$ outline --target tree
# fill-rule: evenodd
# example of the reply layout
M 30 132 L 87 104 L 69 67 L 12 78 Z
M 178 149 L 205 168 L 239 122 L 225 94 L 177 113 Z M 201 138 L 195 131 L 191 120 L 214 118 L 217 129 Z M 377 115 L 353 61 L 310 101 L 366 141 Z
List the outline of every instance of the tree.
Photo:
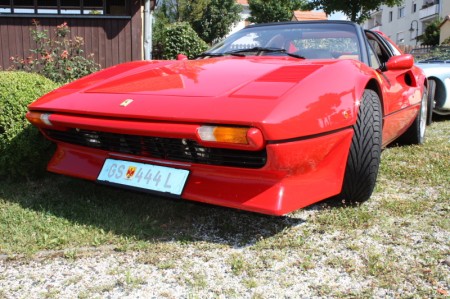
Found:
M 251 22 L 258 23 L 290 21 L 293 15 L 293 11 L 303 8 L 306 4 L 304 0 L 249 0 L 249 6 L 251 13 L 251 15 L 248 20 Z
M 158 35 L 168 24 L 176 22 L 188 22 L 201 38 L 210 44 L 215 40 L 223 38 L 230 30 L 233 24 L 240 20 L 241 6 L 237 5 L 235 0 L 160 0 L 158 7 L 155 13 L 156 20 L 155 29 L 156 40 L 161 40 Z
M 164 59 L 175 59 L 178 54 L 183 54 L 187 56 L 192 59 L 194 57 L 207 49 L 207 45 L 197 34 L 188 23 L 182 22 L 177 22 L 172 24 L 171 24 L 165 28 L 162 34 L 163 42 L 164 47 L 162 57 Z
M 439 45 L 440 35 L 440 30 L 439 26 L 441 21 L 439 20 L 435 20 L 426 27 L 423 34 L 416 38 L 424 45 L 434 46 Z
M 391 7 L 402 4 L 403 0 L 309 0 L 309 9 L 321 9 L 328 14 L 331 14 L 339 11 L 344 13 L 350 20 L 354 22 L 361 23 L 365 21 L 369 17 L 371 12 L 378 9 L 382 5 L 387 5 Z
M 164 48 L 164 38 L 163 33 L 164 35 L 164 30 L 170 23 L 169 18 L 166 16 L 164 7 L 159 7 L 155 12 L 155 21 L 153 26 L 152 45 L 153 49 L 152 50 L 152 55 L 154 59 L 162 59 L 163 52 Z
M 202 18 L 203 14 L 211 0 L 161 0 L 158 5 L 157 13 L 164 15 L 168 19 L 170 23 L 179 22 L 192 22 L 200 20 Z
M 234 24 L 240 20 L 240 13 L 242 9 L 239 5 L 237 5 L 235 0 L 211 0 L 201 18 L 195 21 L 191 22 L 193 28 L 202 39 L 208 43 L 211 43 L 216 40 L 223 38 L 230 30 L 233 24 Z
M 168 54 L 165 52 L 175 48 L 166 44 L 168 42 L 166 29 L 170 27 L 171 24 L 178 23 L 183 23 L 183 25 L 171 27 L 172 32 L 180 29 L 180 36 L 186 36 L 186 34 L 190 36 L 192 28 L 188 29 L 187 26 L 191 27 L 191 22 L 200 20 L 208 4 L 212 0 L 159 0 L 157 8 L 155 11 L 155 22 L 153 28 L 153 54 L 154 58 L 159 59 L 166 58 Z

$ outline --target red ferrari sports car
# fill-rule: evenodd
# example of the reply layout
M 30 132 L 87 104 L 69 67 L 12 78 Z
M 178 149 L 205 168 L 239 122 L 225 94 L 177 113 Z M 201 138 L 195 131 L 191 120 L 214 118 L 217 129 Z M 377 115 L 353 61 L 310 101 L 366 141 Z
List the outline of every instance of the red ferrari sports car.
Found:
M 382 148 L 400 137 L 403 143 L 420 144 L 424 139 L 427 110 L 427 81 L 423 72 L 415 66 L 412 55 L 403 55 L 390 40 L 378 32 L 366 31 L 354 23 L 343 21 L 318 21 L 251 25 L 224 40 L 193 60 L 183 59 L 167 61 L 137 61 L 111 67 L 66 85 L 44 96 L 30 105 L 27 117 L 48 138 L 57 144 L 57 150 L 48 165 L 49 171 L 110 185 L 190 200 L 274 215 L 281 215 L 331 197 L 339 196 L 351 202 L 365 201 L 370 197 L 375 185 Z

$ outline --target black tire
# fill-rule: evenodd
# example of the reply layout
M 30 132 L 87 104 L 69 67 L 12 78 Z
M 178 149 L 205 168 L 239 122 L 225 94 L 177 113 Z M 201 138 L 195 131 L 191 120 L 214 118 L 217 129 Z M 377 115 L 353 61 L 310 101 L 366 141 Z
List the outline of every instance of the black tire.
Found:
M 427 91 L 425 88 L 423 93 L 420 108 L 418 113 L 415 119 L 411 125 L 404 134 L 398 138 L 398 143 L 402 145 L 410 145 L 423 144 L 425 141 L 425 134 L 427 122 L 428 108 L 428 96 Z
M 434 101 L 436 88 L 436 81 L 431 79 L 432 80 L 428 80 L 428 92 L 427 111 L 427 119 L 426 124 L 429 125 L 432 123 L 432 118 L 434 105 Z
M 357 121 L 353 127 L 354 133 L 347 162 L 342 190 L 340 198 L 350 203 L 356 203 L 365 201 L 369 199 L 374 189 L 378 172 L 380 162 L 382 139 L 382 112 L 380 100 L 378 94 L 372 90 L 365 90 L 360 104 Z

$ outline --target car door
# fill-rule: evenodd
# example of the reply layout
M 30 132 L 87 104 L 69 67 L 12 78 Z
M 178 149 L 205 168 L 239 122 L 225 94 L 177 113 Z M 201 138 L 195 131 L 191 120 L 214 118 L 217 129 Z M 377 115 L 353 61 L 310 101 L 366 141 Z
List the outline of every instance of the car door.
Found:
M 366 36 L 370 47 L 369 52 L 369 58 L 372 67 L 377 70 L 383 83 L 382 85 L 384 118 L 383 143 L 387 143 L 398 137 L 399 132 L 402 133 L 409 126 L 414 114 L 417 113 L 417 105 L 421 99 L 421 91 L 415 79 L 411 69 L 395 70 L 386 70 L 385 65 L 392 56 L 403 55 L 381 36 L 377 32 L 366 31 Z

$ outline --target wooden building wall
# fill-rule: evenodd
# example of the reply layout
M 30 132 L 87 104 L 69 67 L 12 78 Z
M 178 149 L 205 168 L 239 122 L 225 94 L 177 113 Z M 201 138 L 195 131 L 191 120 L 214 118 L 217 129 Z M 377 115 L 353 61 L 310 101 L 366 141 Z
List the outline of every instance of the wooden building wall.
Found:
M 34 46 L 30 33 L 33 19 L 39 22 L 42 29 L 48 30 L 49 34 L 54 35 L 55 27 L 66 21 L 71 31 L 71 38 L 78 36 L 83 37 L 85 42 L 84 49 L 86 55 L 93 52 L 95 61 L 100 64 L 102 68 L 108 67 L 123 62 L 142 59 L 142 20 L 139 1 L 133 1 L 133 4 L 131 16 L 120 17 L 114 16 L 89 16 L 57 15 L 51 16 L 29 15 L 0 15 L 0 68 L 7 69 L 11 66 L 10 56 L 28 57 L 32 53 L 28 50 Z

